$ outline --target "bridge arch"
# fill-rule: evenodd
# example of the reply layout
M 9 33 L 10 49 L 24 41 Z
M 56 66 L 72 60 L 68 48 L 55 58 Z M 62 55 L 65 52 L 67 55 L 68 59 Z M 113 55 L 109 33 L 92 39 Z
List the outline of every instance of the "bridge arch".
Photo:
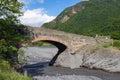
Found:
M 71 46 L 71 44 L 67 41 L 63 40 L 63 39 L 56 36 L 48 36 L 50 35 L 46 36 L 47 35 L 43 36 L 39 35 L 41 36 L 36 37 L 32 39 L 32 42 L 45 41 L 51 43 L 53 40 L 53 42 L 57 42 L 61 44 L 62 44 L 68 48 L 72 47 Z M 53 44 L 54 45 L 57 47 L 57 45 Z
M 70 44 L 64 40 L 61 39 L 61 38 L 50 36 L 37 36 L 39 37 L 34 37 L 36 38 L 32 39 L 32 42 L 36 42 L 41 41 L 49 43 L 57 47 L 58 48 L 58 52 L 57 53 L 50 62 L 49 65 L 53 65 L 58 57 L 62 52 L 66 50 L 66 48 L 69 48 L 70 46 Z

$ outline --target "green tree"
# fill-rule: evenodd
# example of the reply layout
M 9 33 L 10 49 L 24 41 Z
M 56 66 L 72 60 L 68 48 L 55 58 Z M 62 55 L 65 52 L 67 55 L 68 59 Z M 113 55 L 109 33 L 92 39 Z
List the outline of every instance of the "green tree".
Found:
M 23 41 L 24 37 L 22 34 L 23 34 L 23 29 L 26 27 L 22 26 L 22 28 L 18 19 L 18 17 L 22 15 L 22 12 L 20 10 L 22 9 L 23 3 L 22 3 L 17 0 L 0 0 L 0 50 L 1 48 L 0 53 L 0 58 L 7 60 L 11 63 L 15 62 L 15 56 L 17 56 L 17 53 L 16 55 L 19 45 L 20 42 Z M 16 60 L 17 62 L 17 57 Z
M 12 22 L 18 22 L 17 17 L 23 14 L 22 13 L 20 10 L 22 9 L 23 4 L 19 2 L 17 1 L 19 0 L 0 0 L 0 19 L 6 20 Z

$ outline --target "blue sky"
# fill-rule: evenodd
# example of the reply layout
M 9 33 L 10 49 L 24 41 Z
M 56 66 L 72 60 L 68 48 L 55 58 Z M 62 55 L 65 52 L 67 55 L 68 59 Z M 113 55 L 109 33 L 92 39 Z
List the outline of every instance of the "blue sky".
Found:
M 64 9 L 70 6 L 74 5 L 79 2 L 83 0 L 18 0 L 24 3 L 23 12 L 24 10 L 24 14 L 21 18 L 20 16 L 21 23 L 23 23 L 23 24 L 32 26 L 39 27 L 44 23 L 48 22 L 56 18 L 56 16 L 60 14 Z

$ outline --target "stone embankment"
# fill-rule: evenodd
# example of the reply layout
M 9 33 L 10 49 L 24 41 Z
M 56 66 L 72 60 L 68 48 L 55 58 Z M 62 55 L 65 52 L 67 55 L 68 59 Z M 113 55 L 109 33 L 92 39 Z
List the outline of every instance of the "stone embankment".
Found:
M 85 67 L 99 69 L 105 70 L 111 72 L 120 72 L 120 50 L 115 49 L 111 47 L 98 49 L 94 47 L 96 46 L 94 45 L 88 45 L 84 46 L 80 49 L 74 54 L 69 53 L 69 50 L 67 49 L 60 55 L 59 56 L 54 65 L 58 66 L 58 65 L 60 66 L 74 68 L 79 68 L 83 66 Z

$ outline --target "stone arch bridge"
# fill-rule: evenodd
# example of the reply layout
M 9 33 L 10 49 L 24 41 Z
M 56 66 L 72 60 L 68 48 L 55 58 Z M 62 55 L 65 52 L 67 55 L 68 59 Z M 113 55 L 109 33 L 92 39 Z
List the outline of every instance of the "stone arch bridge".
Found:
M 54 45 L 58 48 L 58 52 L 53 58 L 50 63 L 50 65 L 53 65 L 55 61 L 59 55 L 61 53 L 66 49 L 70 50 L 69 51 L 69 53 L 73 54 L 79 49 L 83 46 L 86 45 L 90 44 L 94 44 L 96 43 L 96 39 L 95 38 L 79 35 L 73 34 L 60 31 L 47 29 L 46 28 L 31 27 L 27 28 L 28 37 L 29 35 L 31 39 L 31 40 L 29 41 L 34 42 L 42 41 L 50 43 Z

